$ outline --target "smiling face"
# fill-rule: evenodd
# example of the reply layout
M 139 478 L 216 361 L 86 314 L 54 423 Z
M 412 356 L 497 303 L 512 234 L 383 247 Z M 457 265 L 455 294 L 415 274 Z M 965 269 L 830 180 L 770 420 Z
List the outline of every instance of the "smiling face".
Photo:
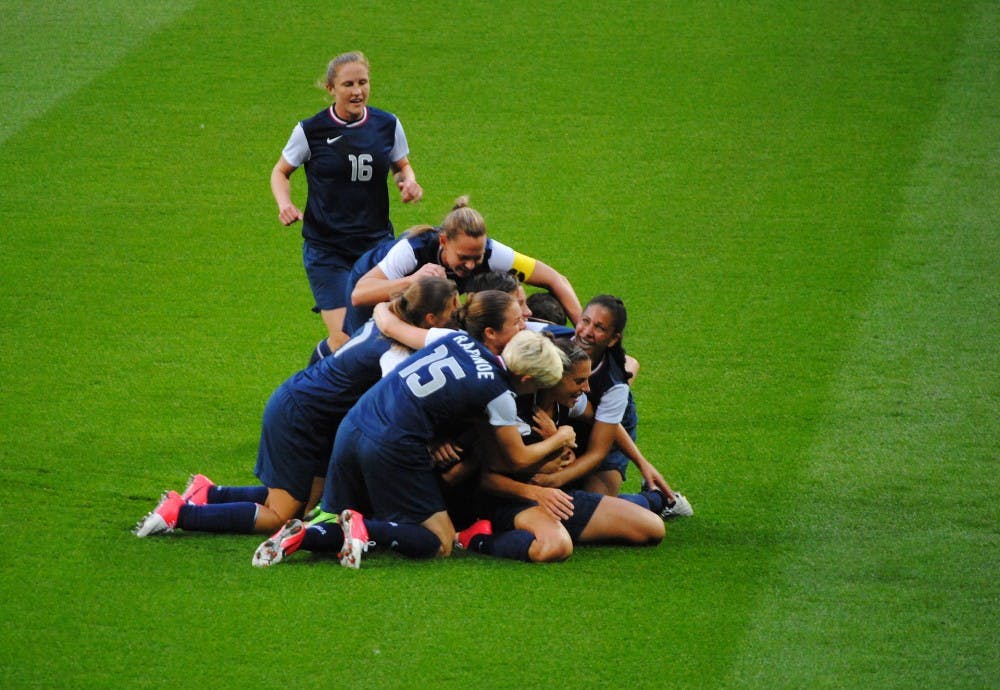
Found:
M 486 346 L 495 354 L 499 354 L 510 341 L 514 335 L 525 328 L 525 322 L 519 306 L 516 301 L 512 301 L 504 311 L 504 317 L 503 326 L 498 330 L 487 328 L 485 332 Z
M 446 268 L 452 270 L 456 276 L 464 278 L 471 274 L 474 269 L 484 261 L 487 240 L 486 236 L 473 237 L 463 233 L 458 234 L 452 239 L 448 239 L 444 233 L 440 234 L 441 262 Z
M 370 93 L 369 70 L 365 65 L 359 62 L 350 62 L 339 67 L 332 81 L 327 88 L 334 98 L 334 108 L 337 116 L 348 122 L 358 120 L 363 116 Z
M 589 378 L 591 374 L 591 364 L 589 359 L 583 359 L 573 363 L 572 367 L 552 390 L 551 395 L 553 400 L 558 404 L 571 409 L 577 402 L 581 396 L 589 392 Z
M 577 345 L 589 354 L 592 362 L 598 362 L 603 356 L 607 349 L 617 343 L 620 338 L 621 334 L 615 331 L 612 313 L 605 307 L 598 304 L 591 304 L 584 311 L 577 325 L 574 339 Z

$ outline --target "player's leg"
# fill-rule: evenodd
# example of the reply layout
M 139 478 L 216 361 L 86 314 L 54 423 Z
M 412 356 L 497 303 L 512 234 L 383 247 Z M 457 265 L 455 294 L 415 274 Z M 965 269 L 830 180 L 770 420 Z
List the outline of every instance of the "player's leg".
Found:
M 532 562 L 556 562 L 566 560 L 572 555 L 573 545 L 571 537 L 561 522 L 539 506 L 533 506 L 522 511 L 514 518 L 514 525 L 516 529 L 528 531 L 535 537 L 529 548 L 527 555 Z
M 651 545 L 659 543 L 665 535 L 664 523 L 656 514 L 633 503 L 616 497 L 602 496 L 578 538 L 579 543 L 594 543 L 611 542 L 641 545 Z M 574 499 L 574 506 L 578 501 Z
M 329 335 L 315 347 L 310 359 L 310 364 L 336 351 L 349 337 L 343 330 L 346 311 L 345 291 L 349 274 L 354 262 L 327 248 L 317 247 L 306 241 L 303 245 L 303 262 L 315 302 L 314 311 L 320 313 Z
M 320 313 L 328 332 L 328 337 L 326 341 L 329 352 L 324 351 L 324 355 L 334 352 L 346 342 L 350 337 L 343 331 L 346 308 L 337 308 L 335 309 L 325 309 L 320 311 Z

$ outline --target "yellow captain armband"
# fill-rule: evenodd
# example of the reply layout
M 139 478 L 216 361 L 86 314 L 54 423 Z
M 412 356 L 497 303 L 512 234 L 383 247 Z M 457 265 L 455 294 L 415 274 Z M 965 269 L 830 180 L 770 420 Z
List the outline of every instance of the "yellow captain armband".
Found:
M 537 261 L 533 258 L 519 253 L 515 251 L 511 271 L 518 279 L 522 283 L 530 279 L 534 271 Z

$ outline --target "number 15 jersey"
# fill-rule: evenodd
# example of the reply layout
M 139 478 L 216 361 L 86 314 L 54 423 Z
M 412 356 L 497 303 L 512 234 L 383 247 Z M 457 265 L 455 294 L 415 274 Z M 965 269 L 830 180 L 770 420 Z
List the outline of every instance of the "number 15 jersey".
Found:
M 348 414 L 348 418 L 364 433 L 371 438 L 395 445 L 425 445 L 442 432 L 454 430 L 459 423 L 485 413 L 493 426 L 512 426 L 517 424 L 516 402 L 511 388 L 509 375 L 501 361 L 481 344 L 466 333 L 459 331 L 446 336 L 417 351 L 365 393 Z

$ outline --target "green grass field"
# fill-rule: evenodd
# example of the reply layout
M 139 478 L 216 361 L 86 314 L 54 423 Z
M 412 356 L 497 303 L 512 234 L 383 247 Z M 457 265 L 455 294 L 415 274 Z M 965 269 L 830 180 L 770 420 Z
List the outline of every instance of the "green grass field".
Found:
M 210 1 L 46 3 L 0 0 L 0 166 L 0 544 L 0 687 L 247 686 L 410 688 L 639 687 L 1000 687 L 1000 513 L 996 501 L 1000 455 L 1000 3 L 985 1 L 596 3 L 302 4 L 260 9 Z M 313 86 L 331 55 L 356 47 L 372 59 L 373 103 L 401 116 L 425 199 L 416 207 L 392 205 L 396 228 L 441 220 L 459 194 L 469 194 L 496 237 L 568 274 L 583 301 L 600 291 L 619 294 L 631 310 L 625 345 L 644 365 L 635 387 L 640 413 L 640 447 L 695 505 L 695 518 L 669 524 L 667 540 L 656 549 L 580 548 L 566 564 L 531 566 L 461 554 L 441 562 L 412 562 L 380 552 L 355 573 L 306 554 L 263 572 L 249 566 L 259 536 L 168 535 L 139 541 L 129 531 L 165 488 L 180 489 L 193 471 L 230 484 L 251 483 L 262 407 L 274 387 L 300 367 L 321 333 L 301 265 L 299 231 L 279 225 L 267 177 L 294 123 L 324 107 L 324 94 Z M 304 176 L 292 178 L 296 196 L 304 200 Z

